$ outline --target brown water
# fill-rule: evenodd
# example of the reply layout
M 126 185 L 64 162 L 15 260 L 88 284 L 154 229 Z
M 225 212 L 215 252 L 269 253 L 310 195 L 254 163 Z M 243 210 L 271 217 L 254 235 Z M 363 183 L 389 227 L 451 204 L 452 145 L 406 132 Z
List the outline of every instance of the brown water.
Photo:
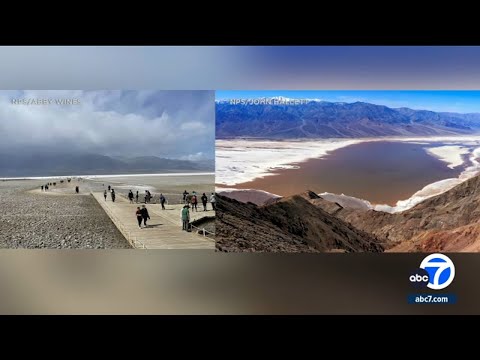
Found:
M 308 189 L 317 193 L 328 192 L 347 195 L 368 200 L 374 204 L 384 204 L 395 205 L 397 201 L 406 199 L 428 184 L 447 178 L 457 177 L 464 167 L 448 168 L 447 164 L 424 152 L 426 145 L 406 143 L 386 142 L 372 142 L 352 145 L 339 149 L 320 159 L 314 159 L 298 164 L 299 169 L 282 169 L 272 172 L 273 176 L 269 176 L 234 186 L 240 189 L 260 189 L 283 196 L 287 196 L 300 193 Z M 443 145 L 437 143 L 431 145 L 438 146 Z

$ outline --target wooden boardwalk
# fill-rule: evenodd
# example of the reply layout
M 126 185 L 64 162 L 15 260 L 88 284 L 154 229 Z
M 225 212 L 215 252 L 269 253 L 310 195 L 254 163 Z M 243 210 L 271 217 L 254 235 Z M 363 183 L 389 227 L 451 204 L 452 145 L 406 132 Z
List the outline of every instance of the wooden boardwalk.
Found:
M 214 239 L 203 236 L 195 232 L 189 232 L 183 231 L 180 217 L 180 213 L 183 205 L 179 204 L 171 205 L 165 205 L 166 210 L 161 210 L 161 205 L 157 204 L 146 205 L 151 219 L 147 221 L 148 227 L 139 229 L 135 214 L 136 208 L 143 204 L 130 204 L 128 200 L 122 196 L 117 195 L 115 203 L 112 202 L 109 195 L 106 202 L 101 192 L 93 192 L 92 195 L 102 207 L 120 231 L 125 237 L 135 248 L 150 249 L 215 249 L 215 244 Z M 191 221 L 195 220 L 207 215 L 214 216 L 216 212 L 212 211 L 205 212 L 200 211 L 198 212 L 191 212 Z

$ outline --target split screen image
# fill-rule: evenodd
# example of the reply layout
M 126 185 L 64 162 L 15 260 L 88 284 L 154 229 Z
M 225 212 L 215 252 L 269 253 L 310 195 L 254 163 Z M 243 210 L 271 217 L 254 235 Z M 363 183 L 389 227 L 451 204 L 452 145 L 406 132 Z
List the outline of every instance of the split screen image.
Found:
M 201 249 L 222 252 L 480 252 L 480 113 L 475 107 L 480 99 L 480 91 L 227 91 L 36 91 L 0 91 L 0 248 L 91 249 Z

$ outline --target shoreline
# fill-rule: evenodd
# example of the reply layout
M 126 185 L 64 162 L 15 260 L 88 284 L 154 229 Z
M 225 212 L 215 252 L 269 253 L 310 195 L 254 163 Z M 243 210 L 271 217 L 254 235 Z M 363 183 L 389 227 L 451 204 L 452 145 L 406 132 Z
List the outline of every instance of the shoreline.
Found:
M 52 176 L 30 177 L 0 177 L 0 181 L 8 181 L 13 180 L 17 181 L 24 180 L 37 180 L 60 179 L 77 178 L 92 179 L 103 178 L 126 177 L 131 177 L 140 176 L 144 177 L 155 176 L 166 176 L 164 177 L 173 176 L 202 176 L 215 175 L 215 172 L 185 172 L 181 173 L 174 173 L 136 174 L 124 174 L 102 175 L 62 175 Z
M 216 178 L 215 183 L 219 186 L 231 187 L 268 176 L 273 176 L 272 171 L 280 169 L 295 169 L 300 164 L 312 159 L 320 159 L 336 150 L 356 144 L 381 141 L 415 143 L 430 145 L 434 143 L 444 143 L 442 144 L 465 142 L 469 143 L 477 142 L 469 145 L 477 145 L 480 149 L 480 135 L 468 135 L 466 136 L 443 136 L 421 137 L 392 137 L 370 138 L 338 138 L 304 139 L 260 140 L 234 139 L 228 140 L 222 139 L 216 140 Z M 445 154 L 440 160 L 450 164 L 452 160 L 452 155 Z M 428 155 L 440 158 L 432 153 Z M 255 162 L 248 161 L 254 157 Z
M 459 170 L 459 166 L 463 166 L 458 175 L 447 177 L 418 188 L 411 196 L 398 198 L 390 205 L 381 203 L 371 204 L 369 200 L 361 197 L 350 196 L 354 199 L 369 204 L 371 209 L 393 213 L 404 211 L 416 205 L 426 199 L 440 194 L 480 173 L 480 164 L 477 160 L 480 156 L 480 136 L 456 136 L 436 137 L 383 138 L 367 139 L 359 139 L 359 143 L 377 142 L 382 141 L 423 145 L 426 154 L 442 162 L 451 170 Z M 273 176 L 282 176 L 278 173 L 287 169 L 295 169 L 304 166 L 313 158 L 309 157 L 302 162 L 289 163 L 285 161 L 286 166 L 269 167 L 266 163 L 245 164 L 248 166 L 253 165 L 258 168 L 251 172 L 244 168 L 241 177 L 255 180 L 232 184 L 225 184 L 220 177 L 216 179 L 216 186 L 219 193 L 225 188 L 240 190 L 247 189 L 246 184 Z M 274 140 L 269 142 L 261 141 L 259 145 L 255 141 L 245 144 L 243 139 L 241 143 L 227 144 L 220 142 L 220 147 L 227 145 L 238 147 L 241 145 L 245 145 L 245 152 L 249 153 L 250 158 L 258 158 L 254 152 L 265 148 L 271 149 L 280 144 L 297 144 L 299 141 L 279 142 Z M 313 159 L 321 159 L 334 151 L 327 151 L 326 154 Z M 344 195 L 325 192 L 323 193 L 335 196 Z M 344 148 L 354 144 L 344 142 Z M 278 191 L 272 191 L 272 196 L 278 194 Z M 312 144 L 311 140 L 301 142 Z M 318 140 L 321 146 L 323 139 Z M 266 175 L 260 173 L 266 171 Z M 250 189 L 256 189 L 253 185 Z

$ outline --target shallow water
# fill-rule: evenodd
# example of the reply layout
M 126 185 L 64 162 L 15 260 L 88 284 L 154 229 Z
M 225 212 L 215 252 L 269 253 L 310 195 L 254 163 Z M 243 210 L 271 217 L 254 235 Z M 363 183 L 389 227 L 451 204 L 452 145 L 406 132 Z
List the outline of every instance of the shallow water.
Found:
M 424 149 L 429 146 L 435 147 L 443 145 L 439 143 L 432 143 L 428 145 L 415 143 L 395 142 L 368 142 L 348 146 L 334 151 L 320 159 L 312 159 L 305 162 L 296 164 L 299 168 L 293 169 L 281 169 L 273 171 L 274 176 L 268 176 L 231 187 L 246 189 L 259 189 L 283 196 L 287 196 L 300 193 L 308 189 L 318 193 L 327 192 L 347 195 L 367 200 L 374 204 L 384 204 L 395 205 L 398 200 L 406 199 L 425 186 L 434 182 L 444 179 L 457 177 L 466 165 L 450 169 L 448 164 L 428 154 Z

